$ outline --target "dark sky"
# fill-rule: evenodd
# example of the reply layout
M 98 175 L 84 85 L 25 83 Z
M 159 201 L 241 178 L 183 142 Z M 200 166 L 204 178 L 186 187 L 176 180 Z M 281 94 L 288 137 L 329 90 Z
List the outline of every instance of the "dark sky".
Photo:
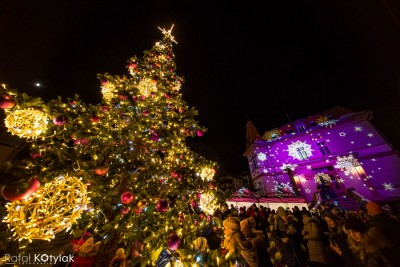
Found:
M 317 0 L 279 1 L 235 1 L 138 1 L 66 1 L 33 1 L 8 0 L 0 2 L 0 82 L 17 89 L 48 100 L 57 96 L 70 97 L 77 93 L 86 101 L 94 104 L 100 101 L 100 89 L 96 73 L 128 74 L 125 64 L 132 55 L 140 56 L 163 36 L 157 27 L 168 28 L 175 23 L 173 34 L 178 42 L 175 51 L 178 75 L 183 76 L 186 81 L 182 89 L 184 100 L 200 112 L 197 120 L 209 130 L 203 137 L 195 139 L 191 144 L 195 151 L 217 161 L 230 173 L 248 170 L 247 162 L 242 155 L 245 149 L 245 128 L 247 120 L 252 120 L 260 133 L 281 126 L 291 120 L 303 118 L 335 106 L 341 106 L 356 111 L 369 109 L 374 111 L 373 123 L 396 148 L 400 147 L 400 3 L 394 0 L 346 0 L 324 1 Z M 40 81 L 41 87 L 33 86 Z

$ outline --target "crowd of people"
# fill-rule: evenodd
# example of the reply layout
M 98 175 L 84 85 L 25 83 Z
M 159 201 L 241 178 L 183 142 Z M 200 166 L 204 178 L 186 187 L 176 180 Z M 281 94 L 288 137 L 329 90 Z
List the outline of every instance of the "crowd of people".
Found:
M 392 210 L 385 209 L 375 202 L 369 202 L 363 207 L 356 211 L 346 211 L 337 206 L 322 204 L 315 210 L 295 207 L 291 209 L 280 207 L 275 211 L 261 206 L 257 207 L 254 203 L 251 207 L 226 207 L 216 214 L 223 222 L 224 231 L 221 243 L 224 253 L 232 266 L 259 267 L 334 267 L 392 267 L 399 266 L 400 244 L 400 217 Z

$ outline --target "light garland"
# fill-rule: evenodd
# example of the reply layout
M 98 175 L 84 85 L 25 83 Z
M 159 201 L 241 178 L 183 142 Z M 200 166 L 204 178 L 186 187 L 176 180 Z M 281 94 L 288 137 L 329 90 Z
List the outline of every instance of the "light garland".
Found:
M 280 130 L 276 129 L 274 129 L 269 131 L 268 131 L 263 134 L 263 138 L 264 140 L 271 141 L 279 138 L 281 135 L 282 134 Z
M 47 114 L 43 111 L 38 109 L 30 108 L 25 109 L 19 109 L 15 111 L 8 113 L 5 119 L 5 125 L 10 133 L 19 137 L 24 138 L 36 138 L 47 130 L 48 119 Z
M 54 238 L 56 234 L 66 229 L 68 230 L 72 225 L 78 219 L 88 203 L 89 199 L 87 196 L 86 185 L 77 178 L 68 175 L 56 177 L 54 181 L 47 183 L 28 198 L 24 200 L 11 202 L 6 205 L 8 214 L 3 221 L 9 224 L 9 226 L 14 233 L 14 238 L 20 240 L 26 239 L 30 242 L 35 239 L 46 240 L 48 241 Z

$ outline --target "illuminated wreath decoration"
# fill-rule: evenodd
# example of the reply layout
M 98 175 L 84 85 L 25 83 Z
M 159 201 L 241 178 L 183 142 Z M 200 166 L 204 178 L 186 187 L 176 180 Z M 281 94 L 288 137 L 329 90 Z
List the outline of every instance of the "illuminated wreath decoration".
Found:
M 146 97 L 150 96 L 151 93 L 157 91 L 157 82 L 155 79 L 147 78 L 143 78 L 139 83 L 137 87 L 142 95 Z
M 328 174 L 324 173 L 319 173 L 314 176 L 314 181 L 318 184 L 328 183 L 332 183 L 331 177 Z
M 47 114 L 43 111 L 38 109 L 30 108 L 21 109 L 8 113 L 5 119 L 5 125 L 10 133 L 18 136 L 22 138 L 36 138 L 47 130 L 48 119 Z
M 89 198 L 87 196 L 86 185 L 77 178 L 68 175 L 58 177 L 51 182 L 46 184 L 35 192 L 28 199 L 8 203 L 6 206 L 8 214 L 3 221 L 9 224 L 9 226 L 14 233 L 13 236 L 15 240 L 21 240 L 26 239 L 30 242 L 35 239 L 46 240 L 48 241 L 54 238 L 56 234 L 71 227 L 81 215 L 82 211 L 88 203 Z
M 263 134 L 263 139 L 269 141 L 271 141 L 279 138 L 281 135 L 282 134 L 280 130 L 276 129 L 268 131 Z

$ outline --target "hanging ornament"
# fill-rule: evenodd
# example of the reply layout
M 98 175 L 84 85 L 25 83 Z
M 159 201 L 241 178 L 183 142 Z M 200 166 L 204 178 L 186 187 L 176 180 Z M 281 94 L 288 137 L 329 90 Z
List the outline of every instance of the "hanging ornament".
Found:
M 62 126 L 67 122 L 67 118 L 65 116 L 61 115 L 59 116 L 58 116 L 53 119 L 53 123 L 58 126 Z
M 174 251 L 177 250 L 181 242 L 181 238 L 175 233 L 171 233 L 168 238 L 167 241 L 167 245 L 169 249 Z
M 216 200 L 214 194 L 206 192 L 208 193 L 206 193 L 201 194 L 200 204 L 199 202 L 199 204 L 201 209 L 207 214 L 213 214 L 216 209 L 217 209 Z
M 184 222 L 185 220 L 184 212 L 183 214 L 182 212 L 178 214 L 178 221 L 180 222 Z
M 137 86 L 142 96 L 148 97 L 153 92 L 157 91 L 157 80 L 149 78 L 144 78 L 139 82 L 138 86 Z
M 137 239 L 134 243 L 130 253 L 131 257 L 137 257 L 141 256 L 141 252 L 142 254 L 144 250 L 144 245 L 143 241 L 138 240 Z
M 200 173 L 201 174 L 199 174 L 203 181 L 208 181 L 212 180 L 216 172 L 215 169 L 208 166 L 204 166 L 206 167 L 203 167 Z
M 134 194 L 132 192 L 128 191 L 126 192 L 124 192 L 121 196 L 121 200 L 122 204 L 127 205 L 131 203 L 134 199 Z
M 36 138 L 47 130 L 48 119 L 47 114 L 43 111 L 38 109 L 30 108 L 21 109 L 8 113 L 5 120 L 5 124 L 8 130 L 11 134 L 16 135 L 22 138 Z
M 93 124 L 98 123 L 100 122 L 100 118 L 99 117 L 94 115 L 95 116 L 91 116 L 90 119 L 91 123 L 95 123 Z
M 0 108 L 5 109 L 9 109 L 14 107 L 15 106 L 15 102 L 10 96 L 6 95 L 1 95 L 0 98 Z
M 121 211 L 121 214 L 124 215 L 128 214 L 130 210 L 128 206 L 127 208 L 123 208 Z
M 39 189 L 40 185 L 40 182 L 35 178 L 33 178 L 30 183 L 27 189 L 23 190 L 20 188 L 16 186 L 4 185 L 1 190 L 2 195 L 6 200 L 15 201 L 26 199 Z
M 167 212 L 168 208 L 169 208 L 169 204 L 167 200 L 165 199 L 159 199 L 156 205 L 156 210 L 161 213 L 163 213 Z
M 99 166 L 95 169 L 95 172 L 97 175 L 104 176 L 108 173 L 109 169 L 109 166 L 107 164 L 103 164 Z
M 204 134 L 204 132 L 200 130 L 197 131 L 197 136 L 200 137 L 202 137 Z
M 55 237 L 56 234 L 72 226 L 80 216 L 88 203 L 89 198 L 87 196 L 86 185 L 77 178 L 68 174 L 54 178 L 51 182 L 47 183 L 26 199 L 18 201 L 11 202 L 6 205 L 8 215 L 4 218 L 4 222 L 8 223 L 11 228 L 13 228 L 15 240 L 21 240 L 26 239 L 30 242 L 35 239 L 46 240 L 48 241 Z

